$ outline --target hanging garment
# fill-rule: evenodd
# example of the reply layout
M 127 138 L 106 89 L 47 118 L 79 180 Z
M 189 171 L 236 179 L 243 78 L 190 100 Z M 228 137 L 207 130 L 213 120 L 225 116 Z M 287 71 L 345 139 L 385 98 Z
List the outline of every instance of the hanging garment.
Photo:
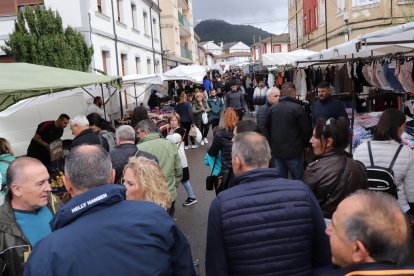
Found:
M 281 72 L 279 72 L 276 80 L 276 86 L 281 87 L 283 83 L 283 77 Z
M 324 71 L 324 80 L 329 83 L 331 83 L 330 74 L 330 68 L 328 65 Z
M 376 76 L 380 84 L 382 89 L 387 90 L 391 90 L 391 87 L 389 87 L 388 83 L 384 76 L 382 68 L 383 67 L 379 64 L 375 64 Z
M 371 86 L 369 82 L 366 79 L 362 72 L 364 65 L 362 62 L 358 62 L 357 66 L 356 67 L 356 71 L 358 78 L 358 79 L 360 82 L 362 86 Z
M 414 82 L 411 78 L 411 74 L 413 69 L 413 63 L 411 60 L 410 62 L 406 61 L 404 63 L 400 65 L 400 71 L 398 77 L 398 79 L 402 84 L 404 88 L 404 90 L 408 93 L 414 93 Z
M 338 72 L 339 78 L 339 89 L 340 93 L 348 93 L 352 91 L 353 90 L 352 83 L 352 79 L 351 79 L 349 74 L 348 73 L 348 67 L 345 63 L 339 70 L 339 74 Z
M 391 68 L 390 65 L 391 64 L 387 61 L 385 61 L 383 65 L 383 66 L 382 70 L 385 78 L 393 90 L 402 91 L 403 89 L 402 85 L 401 84 L 397 79 L 394 74 L 395 68 Z
M 335 69 L 334 78 L 335 93 L 338 94 L 343 93 L 343 90 L 339 89 L 341 88 L 340 81 L 340 73 L 339 75 L 340 70 L 338 65 L 337 65 L 333 68 Z
M 368 69 L 368 73 L 370 80 L 371 84 L 375 87 L 380 88 L 381 86 L 376 76 L 376 70 L 374 70 L 374 62 L 372 62 Z
M 273 73 L 269 73 L 268 76 L 268 81 L 267 79 L 268 83 L 268 87 L 270 88 L 274 87 L 274 77 Z
M 323 74 L 322 70 L 320 66 L 319 65 L 317 69 L 314 69 L 314 81 L 313 86 L 316 87 L 320 84 L 319 83 L 323 80 Z
M 371 82 L 371 79 L 368 72 L 369 71 L 369 67 L 371 66 L 367 65 L 363 65 L 362 68 L 362 74 L 365 80 L 369 85 L 369 86 L 373 86 Z

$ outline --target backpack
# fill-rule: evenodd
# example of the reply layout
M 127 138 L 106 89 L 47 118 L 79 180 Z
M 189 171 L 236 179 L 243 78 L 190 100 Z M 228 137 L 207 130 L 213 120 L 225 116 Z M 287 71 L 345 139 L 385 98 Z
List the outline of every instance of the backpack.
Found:
M 370 162 L 370 166 L 367 166 L 366 169 L 368 184 L 370 190 L 377 191 L 385 192 L 389 194 L 398 199 L 397 187 L 394 181 L 394 173 L 392 169 L 395 162 L 403 146 L 402 143 L 398 148 L 393 158 L 389 167 L 387 168 L 374 165 L 371 148 L 370 142 L 368 142 L 368 147 Z

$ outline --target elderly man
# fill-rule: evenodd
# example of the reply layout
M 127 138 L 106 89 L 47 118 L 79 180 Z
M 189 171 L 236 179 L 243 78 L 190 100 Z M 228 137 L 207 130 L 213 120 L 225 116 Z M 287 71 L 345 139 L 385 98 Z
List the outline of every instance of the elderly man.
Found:
M 211 204 L 208 221 L 206 256 L 206 275 L 269 275 L 277 272 L 281 275 L 310 275 L 312 270 L 331 265 L 331 258 L 328 239 L 324 233 L 325 225 L 321 210 L 315 197 L 303 182 L 279 178 L 276 170 L 267 168 L 270 157 L 270 149 L 265 137 L 257 133 L 251 132 L 238 133 L 234 141 L 232 151 L 232 164 L 235 177 L 234 182 L 235 186 L 220 193 Z
M 0 208 L 0 259 L 1 275 L 22 275 L 24 266 L 32 249 L 42 238 L 51 233 L 51 229 L 49 223 L 53 216 L 62 205 L 59 199 L 50 193 L 51 189 L 48 181 L 49 175 L 46 168 L 39 160 L 28 157 L 21 157 L 12 162 L 9 167 L 7 173 L 7 183 L 9 183 L 10 190 L 6 195 L 4 203 Z
M 88 119 L 84 116 L 80 115 L 70 120 L 70 126 L 72 133 L 75 137 L 72 142 L 70 147 L 71 151 L 74 147 L 84 144 L 89 144 L 102 145 L 104 148 L 109 149 L 109 146 L 107 140 L 94 133 L 92 129 L 90 129 Z
M 82 145 L 72 150 L 66 158 L 65 167 L 65 186 L 73 198 L 64 205 L 51 222 L 53 233 L 41 241 L 33 251 L 24 271 L 25 275 L 186 275 L 195 275 L 192 260 L 190 246 L 174 222 L 162 208 L 154 203 L 145 201 L 125 200 L 126 191 L 123 186 L 112 184 L 115 174 L 108 154 L 102 147 L 94 145 Z
M 38 126 L 35 134 L 31 141 L 27 150 L 27 156 L 35 158 L 39 160 L 46 166 L 51 163 L 50 152 L 50 144 L 62 137 L 64 130 L 67 126 L 69 122 L 70 117 L 66 114 L 60 114 L 57 120 L 47 121 L 40 123 Z
M 270 143 L 270 135 L 268 130 L 266 127 L 266 120 L 269 110 L 271 106 L 278 103 L 280 98 L 280 91 L 277 87 L 273 87 L 269 89 L 268 89 L 266 93 L 267 98 L 267 102 L 259 107 L 257 111 L 256 117 L 257 125 L 262 133 Z
M 172 204 L 169 213 L 171 217 L 174 215 L 175 207 L 175 202 L 177 195 L 177 188 L 182 178 L 182 171 L 181 162 L 176 145 L 172 142 L 161 137 L 157 132 L 157 128 L 154 122 L 150 118 L 139 122 L 136 127 L 138 138 L 139 136 L 140 141 L 137 147 L 140 150 L 153 154 L 158 160 L 171 196 Z
M 336 98 L 331 96 L 331 92 L 330 87 L 328 82 L 322 81 L 318 86 L 318 101 L 314 104 L 312 112 L 312 122 L 314 127 L 318 120 L 322 118 L 326 119 L 333 118 L 338 119 L 336 118 L 343 117 L 348 118 L 348 116 L 345 109 L 345 105 Z
M 327 275 L 347 275 L 355 270 L 359 272 L 352 275 L 402 275 L 407 273 L 392 273 L 386 270 L 395 270 L 405 264 L 408 255 L 410 236 L 410 228 L 407 222 L 405 215 L 394 198 L 384 193 L 365 190 L 360 190 L 342 201 L 338 206 L 332 218 L 332 223 L 327 227 L 326 232 L 330 239 L 332 254 L 332 262 L 341 268 L 333 271 Z M 364 271 L 371 271 L 371 274 L 364 274 Z M 413 269 L 409 275 L 414 275 Z M 378 271 L 374 274 L 372 271 Z
M 296 90 L 293 83 L 287 82 L 282 85 L 281 96 L 278 104 L 274 105 L 270 108 L 266 122 L 266 127 L 270 134 L 272 150 L 272 155 L 275 160 L 276 168 L 279 174 L 279 177 L 288 178 L 288 172 L 290 172 L 293 179 L 302 179 L 304 171 L 304 152 L 307 146 L 311 136 L 311 129 L 301 103 L 296 97 Z
M 115 178 L 115 183 L 120 183 L 125 165 L 128 163 L 129 158 L 134 156 L 137 157 L 143 156 L 158 163 L 158 159 L 153 155 L 147 152 L 137 149 L 135 142 L 135 131 L 130 125 L 124 125 L 117 128 L 115 133 L 116 137 L 116 147 L 110 152 L 110 156 L 113 168 L 114 168 L 116 173 Z

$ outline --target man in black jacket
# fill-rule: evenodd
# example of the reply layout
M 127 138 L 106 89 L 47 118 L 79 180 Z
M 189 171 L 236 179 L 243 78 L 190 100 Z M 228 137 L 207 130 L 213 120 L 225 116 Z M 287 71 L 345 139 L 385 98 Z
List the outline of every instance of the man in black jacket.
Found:
M 145 157 L 158 163 L 158 159 L 153 155 L 147 152 L 137 149 L 135 142 L 135 132 L 132 127 L 127 125 L 123 125 L 116 129 L 116 142 L 117 146 L 110 153 L 111 162 L 116 174 L 115 177 L 115 183 L 120 183 L 121 178 L 123 174 L 124 167 L 128 162 L 129 158 L 134 156 L 137 157 Z
M 272 155 L 275 159 L 276 167 L 280 177 L 284 178 L 288 178 L 288 171 L 290 172 L 293 179 L 302 179 L 304 171 L 304 151 L 311 136 L 311 129 L 300 101 L 296 99 L 296 90 L 294 84 L 287 81 L 282 87 L 282 96 L 278 104 L 271 107 L 266 121 L 266 126 L 270 134 L 272 151 Z
M 70 126 L 72 133 L 75 137 L 72 142 L 70 147 L 71 151 L 74 147 L 84 144 L 95 145 L 99 145 L 103 146 L 105 150 L 109 151 L 109 147 L 108 143 L 106 139 L 94 133 L 89 127 L 89 122 L 85 116 L 80 115 L 70 120 Z

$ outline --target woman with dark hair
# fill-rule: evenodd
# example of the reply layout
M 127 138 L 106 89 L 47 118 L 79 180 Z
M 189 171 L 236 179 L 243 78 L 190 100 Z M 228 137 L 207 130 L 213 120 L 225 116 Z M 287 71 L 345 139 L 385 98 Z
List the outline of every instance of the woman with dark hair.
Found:
M 208 151 L 208 155 L 212 157 L 216 157 L 221 151 L 222 155 L 222 166 L 223 184 L 218 188 L 216 187 L 216 194 L 232 186 L 233 179 L 232 168 L 232 145 L 233 133 L 234 129 L 237 125 L 238 121 L 238 116 L 236 112 L 233 108 L 230 107 L 225 110 L 224 116 L 224 121 L 225 127 L 215 132 L 212 144 Z
M 337 119 L 319 120 L 313 131 L 313 135 L 310 140 L 315 156 L 315 160 L 308 165 L 304 173 L 303 181 L 311 188 L 319 202 L 324 217 L 328 223 L 332 216 L 338 205 L 345 197 L 359 189 L 368 189 L 368 184 L 364 165 L 360 162 L 353 160 L 351 156 L 344 150 L 349 144 L 350 136 L 348 119 L 341 117 Z
M 149 117 L 148 112 L 146 108 L 142 106 L 138 106 L 134 108 L 131 121 L 131 126 L 135 129 L 137 124 L 141 121 L 144 120 L 149 119 Z
M 370 143 L 373 160 L 374 165 L 388 168 L 401 143 L 401 136 L 404 130 L 406 118 L 404 113 L 394 108 L 390 108 L 385 110 L 381 116 L 374 134 L 374 139 Z M 394 173 L 394 182 L 397 186 L 398 202 L 402 210 L 412 216 L 414 215 L 414 154 L 412 149 L 404 145 L 399 153 L 392 169 Z M 367 142 L 358 146 L 354 153 L 354 159 L 361 161 L 366 166 L 370 166 L 370 160 Z
M 194 119 L 192 107 L 191 103 L 188 102 L 188 97 L 184 90 L 180 95 L 180 99 L 179 102 L 175 108 L 181 119 L 181 127 L 185 128 L 184 143 L 185 149 L 189 149 L 188 139 L 191 126 L 194 124 Z M 196 148 L 195 141 L 194 137 L 190 137 L 191 142 L 192 144 L 192 148 Z
M 93 132 L 97 134 L 100 138 L 101 139 L 105 139 L 107 143 L 107 146 L 104 140 L 103 142 L 102 140 L 101 144 L 108 152 L 113 150 L 116 146 L 115 139 L 116 141 L 115 133 L 114 135 L 114 130 L 110 123 L 100 117 L 98 113 L 92 113 L 86 116 L 89 122 L 89 125 Z

